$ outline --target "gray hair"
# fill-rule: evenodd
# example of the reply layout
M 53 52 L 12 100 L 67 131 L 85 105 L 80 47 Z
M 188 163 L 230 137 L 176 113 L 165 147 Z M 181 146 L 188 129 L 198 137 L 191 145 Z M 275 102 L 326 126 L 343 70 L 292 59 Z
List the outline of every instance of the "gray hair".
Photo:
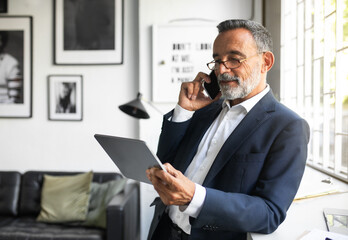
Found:
M 230 19 L 232 20 L 227 20 L 220 23 L 217 27 L 220 33 L 230 30 L 236 29 L 238 28 L 242 28 L 246 29 L 250 31 L 255 41 L 257 48 L 259 52 L 260 53 L 268 51 L 272 51 L 273 47 L 273 43 L 271 35 L 266 28 L 259 23 L 254 21 L 249 20 L 235 19 Z

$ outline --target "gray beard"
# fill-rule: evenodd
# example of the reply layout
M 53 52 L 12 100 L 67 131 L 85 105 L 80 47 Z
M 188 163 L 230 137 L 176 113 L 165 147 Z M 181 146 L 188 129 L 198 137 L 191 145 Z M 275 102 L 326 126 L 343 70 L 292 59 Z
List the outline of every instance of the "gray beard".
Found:
M 228 100 L 233 100 L 237 99 L 244 98 L 250 94 L 258 85 L 261 79 L 260 73 L 258 67 L 255 67 L 252 71 L 249 78 L 248 78 L 243 81 L 238 77 L 236 76 L 231 76 L 227 73 L 222 74 L 218 76 L 218 80 L 222 95 L 222 97 Z M 232 87 L 228 85 L 224 84 L 220 84 L 220 81 L 235 81 L 239 84 L 238 85 L 237 87 Z

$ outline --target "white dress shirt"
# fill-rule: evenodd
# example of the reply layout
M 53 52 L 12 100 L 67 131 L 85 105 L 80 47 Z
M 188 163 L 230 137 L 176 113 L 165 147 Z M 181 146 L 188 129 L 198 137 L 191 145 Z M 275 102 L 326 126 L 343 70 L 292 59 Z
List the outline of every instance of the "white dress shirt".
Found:
M 247 114 L 256 104 L 260 99 L 268 93 L 270 89 L 269 84 L 263 91 L 251 98 L 235 106 L 230 106 L 229 101 L 224 101 L 222 105 L 223 109 L 204 135 L 198 147 L 197 152 L 184 174 L 188 178 L 196 184 L 195 192 L 192 200 L 188 206 L 182 207 L 173 205 L 168 207 L 168 213 L 173 222 L 179 226 L 184 231 L 189 235 L 191 231 L 191 226 L 189 222 L 189 217 L 197 217 L 203 205 L 206 194 L 206 190 L 202 185 L 217 155 L 225 142 L 234 130 Z M 190 119 L 194 113 L 194 111 L 188 111 L 177 105 L 176 106 L 171 121 L 176 122 L 181 122 Z

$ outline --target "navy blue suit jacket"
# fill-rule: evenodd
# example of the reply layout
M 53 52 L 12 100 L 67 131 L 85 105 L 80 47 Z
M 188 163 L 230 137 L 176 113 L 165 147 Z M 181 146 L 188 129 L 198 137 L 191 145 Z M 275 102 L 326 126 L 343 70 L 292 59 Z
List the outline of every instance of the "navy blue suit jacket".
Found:
M 272 233 L 286 217 L 286 212 L 292 202 L 297 191 L 303 174 L 307 155 L 307 146 L 309 139 L 309 128 L 306 121 L 277 101 L 270 91 L 254 106 L 224 143 L 204 181 L 203 185 L 206 189 L 206 198 L 201 211 L 197 218 L 190 218 L 191 228 L 191 239 L 246 239 L 246 232 Z M 157 154 L 162 162 L 169 162 L 177 169 L 184 173 L 196 153 L 199 143 L 207 130 L 222 109 L 222 102 L 221 100 L 195 112 L 190 120 L 180 123 L 171 122 L 167 120 L 172 113 L 167 114 L 164 118 Z M 158 197 L 153 203 L 156 207 L 154 216 L 149 233 L 150 240 L 165 207 Z

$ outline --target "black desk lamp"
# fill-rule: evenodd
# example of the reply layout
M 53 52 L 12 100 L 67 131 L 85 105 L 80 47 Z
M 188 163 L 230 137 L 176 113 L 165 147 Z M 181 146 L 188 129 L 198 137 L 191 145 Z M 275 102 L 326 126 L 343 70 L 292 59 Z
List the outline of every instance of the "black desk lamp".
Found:
M 140 93 L 138 93 L 136 99 L 129 102 L 125 104 L 119 106 L 119 109 L 125 113 L 133 117 L 138 118 L 145 119 L 149 119 L 150 117 L 145 108 L 141 102 L 142 98 L 142 94 Z

